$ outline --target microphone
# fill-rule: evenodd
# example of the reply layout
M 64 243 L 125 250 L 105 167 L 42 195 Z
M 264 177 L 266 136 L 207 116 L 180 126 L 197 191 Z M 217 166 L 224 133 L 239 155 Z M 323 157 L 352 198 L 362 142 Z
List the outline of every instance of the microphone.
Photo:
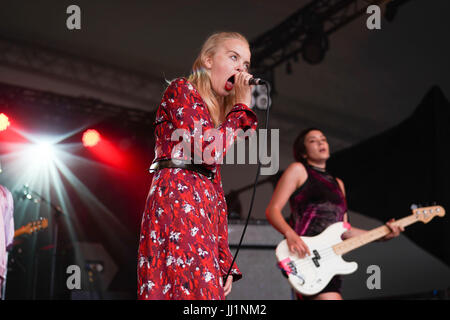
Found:
M 266 81 L 262 79 L 258 78 L 251 78 L 250 80 L 249 78 L 248 84 L 251 85 L 262 85 L 266 84 Z

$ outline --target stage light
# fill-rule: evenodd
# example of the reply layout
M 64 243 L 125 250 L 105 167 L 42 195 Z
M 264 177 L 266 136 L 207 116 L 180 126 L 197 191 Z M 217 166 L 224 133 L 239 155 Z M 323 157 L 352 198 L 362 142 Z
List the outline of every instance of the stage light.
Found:
M 3 131 L 7 129 L 10 124 L 9 119 L 4 113 L 0 113 L 0 131 Z
M 39 172 L 53 166 L 54 158 L 55 160 L 55 152 L 54 147 L 52 143 L 46 142 L 38 142 L 40 143 L 33 144 L 28 148 L 27 157 L 29 160 L 32 168 L 35 173 Z
M 37 144 L 33 149 L 34 149 L 36 159 L 42 162 L 51 162 L 53 158 L 54 153 L 53 152 L 53 148 L 51 144 L 46 142 L 45 142 Z
M 328 48 L 328 39 L 325 34 L 318 33 L 314 34 L 308 36 L 305 40 L 303 44 L 302 51 L 302 56 L 304 60 L 311 64 L 316 64 L 320 63 L 323 59 Z
M 14 148 L 8 148 L 8 153 L 1 153 L 1 164 L 10 176 L 15 178 L 11 183 L 11 189 L 18 199 L 26 201 L 15 201 L 15 219 L 19 225 L 32 214 L 50 216 L 49 223 L 53 221 L 55 208 L 59 208 L 65 214 L 61 217 L 65 222 L 64 232 L 74 243 L 78 241 L 74 226 L 79 226 L 80 222 L 77 215 L 79 210 L 72 202 L 72 195 L 76 195 L 90 212 L 95 212 L 94 219 L 99 224 L 107 222 L 114 224 L 114 228 L 124 234 L 127 232 L 122 223 L 118 221 L 114 214 L 84 183 L 78 174 L 81 166 L 94 170 L 105 167 L 103 163 L 76 155 L 81 149 L 81 143 L 62 143 L 68 136 L 79 135 L 81 130 L 58 136 L 36 136 L 21 130 L 17 131 L 16 122 L 8 132 L 18 132 L 24 141 L 0 142 L 0 152 L 6 143 Z M 120 240 L 113 238 L 114 245 L 124 251 L 126 250 Z M 32 195 L 37 194 L 46 201 L 37 202 Z M 108 150 L 104 151 L 100 148 L 102 152 L 112 158 L 116 157 Z M 102 138 L 99 143 L 100 147 L 108 142 Z M 99 147 L 89 149 L 95 153 Z
M 88 129 L 83 133 L 82 140 L 84 146 L 87 147 L 93 147 L 97 145 L 100 141 L 100 135 L 97 130 L 93 129 Z

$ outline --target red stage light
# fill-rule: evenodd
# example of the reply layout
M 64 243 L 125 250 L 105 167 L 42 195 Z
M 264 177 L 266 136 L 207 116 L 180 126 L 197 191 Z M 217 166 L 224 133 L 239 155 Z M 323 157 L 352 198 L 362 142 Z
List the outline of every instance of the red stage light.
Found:
M 7 129 L 10 124 L 9 119 L 4 113 L 0 113 L 0 131 L 3 131 Z
M 86 130 L 83 134 L 82 141 L 84 146 L 87 147 L 93 147 L 97 145 L 100 141 L 100 135 L 98 131 L 94 129 L 88 129 L 90 130 Z

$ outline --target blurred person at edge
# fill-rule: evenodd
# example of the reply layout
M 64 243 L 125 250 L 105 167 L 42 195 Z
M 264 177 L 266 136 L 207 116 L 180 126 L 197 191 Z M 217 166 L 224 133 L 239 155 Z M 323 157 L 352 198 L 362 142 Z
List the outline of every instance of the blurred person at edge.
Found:
M 0 184 L 0 299 L 5 300 L 6 278 L 7 271 L 8 253 L 9 249 L 12 247 L 14 236 L 13 201 L 12 195 L 8 189 Z

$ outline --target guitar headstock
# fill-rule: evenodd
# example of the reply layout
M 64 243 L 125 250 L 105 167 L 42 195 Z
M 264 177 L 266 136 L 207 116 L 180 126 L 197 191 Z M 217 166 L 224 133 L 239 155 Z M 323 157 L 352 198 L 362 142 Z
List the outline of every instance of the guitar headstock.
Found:
M 31 234 L 40 230 L 44 229 L 48 227 L 48 219 L 46 218 L 41 218 L 40 220 L 34 221 L 29 223 L 23 227 L 23 229 L 24 233 Z
M 412 210 L 417 219 L 423 222 L 423 223 L 427 223 L 431 220 L 436 216 L 444 217 L 445 213 L 445 209 L 441 206 L 428 206 L 430 207 L 425 207 L 417 208 Z

